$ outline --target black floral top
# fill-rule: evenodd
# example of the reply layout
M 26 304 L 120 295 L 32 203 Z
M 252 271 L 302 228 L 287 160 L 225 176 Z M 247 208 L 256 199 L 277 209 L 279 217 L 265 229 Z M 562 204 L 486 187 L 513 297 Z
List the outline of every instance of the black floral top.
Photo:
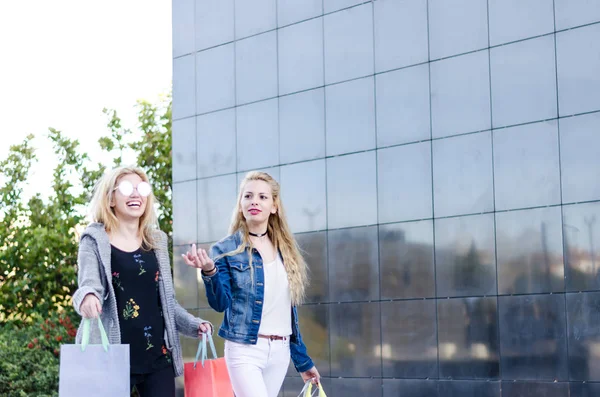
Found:
M 167 367 L 173 363 L 170 353 L 165 347 L 164 336 L 165 327 L 158 288 L 159 270 L 158 264 L 154 251 L 145 251 L 140 248 L 133 252 L 125 252 L 111 245 L 112 283 L 114 287 L 118 310 L 121 335 L 121 344 L 130 344 L 130 362 L 132 374 L 147 374 Z

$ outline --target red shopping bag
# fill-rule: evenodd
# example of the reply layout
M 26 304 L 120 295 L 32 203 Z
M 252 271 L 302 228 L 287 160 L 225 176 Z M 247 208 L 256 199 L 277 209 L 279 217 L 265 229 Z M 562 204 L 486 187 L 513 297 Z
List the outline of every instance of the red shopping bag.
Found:
M 186 363 L 184 366 L 184 384 L 186 397 L 234 397 L 234 395 L 224 357 L 218 359 L 211 334 L 204 333 L 202 339 L 199 343 L 197 354 L 193 363 Z M 208 339 L 214 359 L 207 360 L 207 339 Z M 197 365 L 201 355 L 201 365 Z

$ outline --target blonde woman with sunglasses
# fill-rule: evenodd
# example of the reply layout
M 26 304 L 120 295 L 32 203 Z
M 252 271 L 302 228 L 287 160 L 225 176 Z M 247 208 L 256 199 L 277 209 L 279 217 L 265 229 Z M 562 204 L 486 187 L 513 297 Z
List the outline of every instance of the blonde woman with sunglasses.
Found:
M 175 377 L 183 375 L 183 362 L 178 333 L 191 337 L 199 337 L 204 332 L 211 332 L 213 326 L 208 322 L 193 316 L 180 306 L 175 299 L 166 234 L 158 229 L 154 205 L 155 201 L 147 175 L 143 170 L 133 167 L 122 167 L 113 170 L 105 175 L 96 187 L 91 205 L 92 222 L 81 236 L 78 258 L 78 288 L 73 297 L 73 304 L 77 312 L 85 318 L 99 318 L 107 332 L 111 344 L 130 344 L 130 373 L 131 385 L 136 388 L 141 397 L 166 397 L 175 396 Z M 100 337 L 96 327 L 91 327 L 90 343 L 100 343 Z M 82 326 L 77 333 L 77 342 L 81 341 Z

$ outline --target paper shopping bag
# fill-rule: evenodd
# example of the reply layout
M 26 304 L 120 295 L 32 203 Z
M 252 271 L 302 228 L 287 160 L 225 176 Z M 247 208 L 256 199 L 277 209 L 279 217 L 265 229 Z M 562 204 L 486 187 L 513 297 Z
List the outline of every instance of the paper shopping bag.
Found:
M 193 363 L 185 363 L 184 368 L 184 385 L 186 397 L 233 397 L 234 395 L 229 376 L 225 360 L 224 358 L 217 358 L 216 351 L 211 334 L 204 333 L 198 347 L 197 353 Z M 207 360 L 207 339 L 209 343 L 212 353 L 214 359 Z M 200 357 L 201 357 L 200 365 L 197 365 Z
M 89 344 L 90 328 L 91 319 L 83 319 L 82 340 L 82 345 L 62 345 L 60 352 L 59 397 L 104 397 L 108 396 L 115 397 L 129 397 L 131 392 L 130 385 L 130 355 L 129 345 L 109 345 L 108 338 L 101 321 L 98 317 L 97 321 L 101 337 L 101 345 Z

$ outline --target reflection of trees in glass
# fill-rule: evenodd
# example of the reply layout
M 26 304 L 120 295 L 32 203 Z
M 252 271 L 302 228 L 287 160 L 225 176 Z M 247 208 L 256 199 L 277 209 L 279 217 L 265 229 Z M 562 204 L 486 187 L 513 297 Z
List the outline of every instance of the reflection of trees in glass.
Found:
M 484 253 L 478 252 L 475 241 L 473 238 L 469 250 L 463 255 L 456 253 L 454 257 L 454 267 L 456 271 L 453 272 L 453 281 L 455 290 L 471 291 L 481 286 L 482 281 L 489 280 L 491 275 L 491 266 L 487 266 L 483 264 L 480 258 Z
M 565 251 L 565 260 L 569 289 L 574 290 L 574 289 L 585 290 L 597 289 L 600 284 L 600 277 L 595 249 L 596 243 L 597 245 L 595 230 L 597 218 L 593 208 L 598 203 L 580 205 L 569 207 L 564 212 L 576 211 L 574 216 L 565 215 L 563 226 L 563 235 Z M 582 210 L 583 214 L 578 212 Z
M 380 242 L 382 297 L 391 298 L 403 297 L 432 296 L 434 291 L 433 262 L 433 248 L 431 243 L 409 241 L 404 230 L 391 230 L 382 234 Z

